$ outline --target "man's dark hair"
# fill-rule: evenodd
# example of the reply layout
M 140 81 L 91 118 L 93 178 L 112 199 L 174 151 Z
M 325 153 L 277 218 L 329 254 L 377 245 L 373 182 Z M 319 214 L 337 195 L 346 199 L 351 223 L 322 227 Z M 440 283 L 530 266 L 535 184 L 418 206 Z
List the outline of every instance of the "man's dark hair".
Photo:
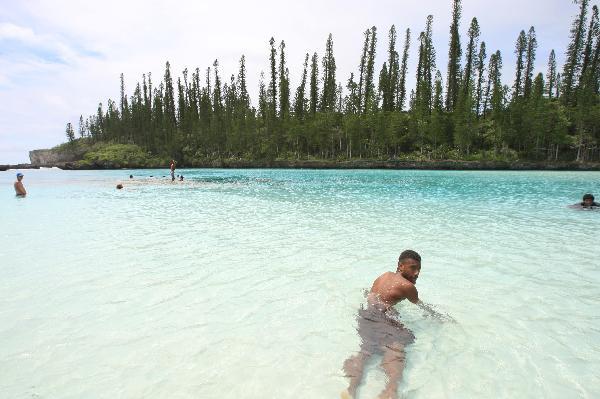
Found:
M 421 262 L 421 257 L 416 251 L 410 250 L 404 250 L 400 255 L 398 260 L 401 264 L 404 260 L 408 259 L 412 259 L 416 261 Z
M 595 198 L 592 194 L 588 193 L 583 196 L 583 200 L 585 201 L 587 199 L 591 199 L 593 202 Z

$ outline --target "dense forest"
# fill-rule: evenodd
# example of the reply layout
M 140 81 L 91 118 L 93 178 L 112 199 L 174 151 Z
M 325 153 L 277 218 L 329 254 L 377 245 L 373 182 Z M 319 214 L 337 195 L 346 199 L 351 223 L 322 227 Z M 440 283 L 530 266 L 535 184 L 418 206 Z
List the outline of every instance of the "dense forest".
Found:
M 333 38 L 331 33 L 326 41 L 324 55 L 306 54 L 299 84 L 294 90 L 290 86 L 285 43 L 270 39 L 268 74 L 261 73 L 257 102 L 253 104 L 248 93 L 244 55 L 239 61 L 239 71 L 228 79 L 222 76 L 217 59 L 207 70 L 184 71 L 175 81 L 168 61 L 162 80 L 156 84 L 150 74 L 144 74 L 130 97 L 126 94 L 124 76 L 120 78 L 121 91 L 119 103 L 109 99 L 105 108 L 101 102 L 95 113 L 87 118 L 80 116 L 78 138 L 70 122 L 66 130 L 68 140 L 95 143 L 135 144 L 150 154 L 176 159 L 190 166 L 196 160 L 229 158 L 253 160 L 276 159 L 467 159 L 559 161 L 600 161 L 600 30 L 598 6 L 590 7 L 589 0 L 577 0 L 578 12 L 573 21 L 563 67 L 557 66 L 554 49 L 549 53 L 547 73 L 534 75 L 537 44 L 535 27 L 521 31 L 516 38 L 514 58 L 516 73 L 513 79 L 502 77 L 502 66 L 507 57 L 486 47 L 476 18 L 471 19 L 466 37 L 461 38 L 461 0 L 453 0 L 446 74 L 442 75 L 436 64 L 436 50 L 432 42 L 433 16 L 428 16 L 423 31 L 416 36 L 408 29 L 400 34 L 393 25 L 388 31 L 387 60 L 376 72 L 375 53 L 380 34 L 375 25 L 365 31 L 357 70 L 349 76 L 343 85 L 337 80 Z M 407 66 L 414 35 L 416 38 L 416 88 L 407 88 Z

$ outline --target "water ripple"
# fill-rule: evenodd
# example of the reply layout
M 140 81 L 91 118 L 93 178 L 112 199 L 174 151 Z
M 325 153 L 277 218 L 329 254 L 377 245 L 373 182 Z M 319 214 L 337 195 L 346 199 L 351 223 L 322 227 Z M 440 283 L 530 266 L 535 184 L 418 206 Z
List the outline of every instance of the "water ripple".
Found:
M 600 212 L 578 212 L 567 207 L 585 192 L 600 192 L 600 173 L 546 172 L 331 171 L 275 170 L 180 170 L 186 182 L 172 182 L 159 171 L 37 171 L 28 176 L 30 195 L 23 201 L 4 200 L 0 235 L 7 244 L 0 249 L 0 397 L 79 398 L 192 398 L 337 397 L 347 383 L 340 370 L 343 360 L 358 350 L 355 314 L 375 276 L 394 268 L 399 251 L 414 247 L 424 256 L 418 287 L 421 298 L 458 321 L 455 325 L 426 318 L 409 302 L 397 305 L 403 321 L 418 338 L 407 350 L 407 365 L 400 393 L 409 398 L 464 398 L 499 397 L 591 398 L 600 396 L 599 257 L 596 232 L 600 221 Z M 375 397 L 386 378 L 374 360 L 361 392 L 363 397 Z M 1 186 L 10 188 L 10 181 L 0 173 Z M 122 191 L 113 189 L 119 180 L 126 186 Z

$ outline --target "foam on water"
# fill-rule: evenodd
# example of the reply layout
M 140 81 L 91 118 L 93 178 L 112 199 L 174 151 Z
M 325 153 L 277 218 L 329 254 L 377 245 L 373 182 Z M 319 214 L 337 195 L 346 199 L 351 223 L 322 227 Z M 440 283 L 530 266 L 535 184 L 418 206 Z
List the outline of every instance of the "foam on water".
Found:
M 414 332 L 417 341 L 407 349 L 407 365 L 400 391 L 406 398 L 600 398 L 600 252 L 598 244 L 599 212 L 580 212 L 567 208 L 586 192 L 600 193 L 600 172 L 555 172 L 323 171 L 283 170 L 180 170 L 186 181 L 171 183 L 167 171 L 84 171 L 34 170 L 24 173 L 28 198 L 15 198 L 12 189 L 13 173 L 0 173 L 0 202 L 2 206 L 0 261 L 0 398 L 335 398 L 348 384 L 341 371 L 343 361 L 358 350 L 355 315 L 374 277 L 393 268 L 402 249 L 415 248 L 424 258 L 418 285 L 421 298 L 457 321 L 443 324 L 406 302 L 397 306 L 403 323 Z M 358 397 L 373 398 L 383 386 L 384 376 L 374 358 Z M 114 188 L 119 181 L 126 185 L 122 191 Z

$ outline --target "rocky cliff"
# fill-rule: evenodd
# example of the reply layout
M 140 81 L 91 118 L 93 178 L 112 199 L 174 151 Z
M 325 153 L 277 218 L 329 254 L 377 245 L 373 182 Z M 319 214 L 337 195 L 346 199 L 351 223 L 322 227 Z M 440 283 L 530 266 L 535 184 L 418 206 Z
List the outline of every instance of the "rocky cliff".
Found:
M 39 150 L 34 150 L 29 152 L 30 164 L 37 166 L 48 167 L 61 165 L 69 162 L 73 162 L 82 159 L 83 153 L 76 151 L 61 151 L 53 149 L 41 149 Z

